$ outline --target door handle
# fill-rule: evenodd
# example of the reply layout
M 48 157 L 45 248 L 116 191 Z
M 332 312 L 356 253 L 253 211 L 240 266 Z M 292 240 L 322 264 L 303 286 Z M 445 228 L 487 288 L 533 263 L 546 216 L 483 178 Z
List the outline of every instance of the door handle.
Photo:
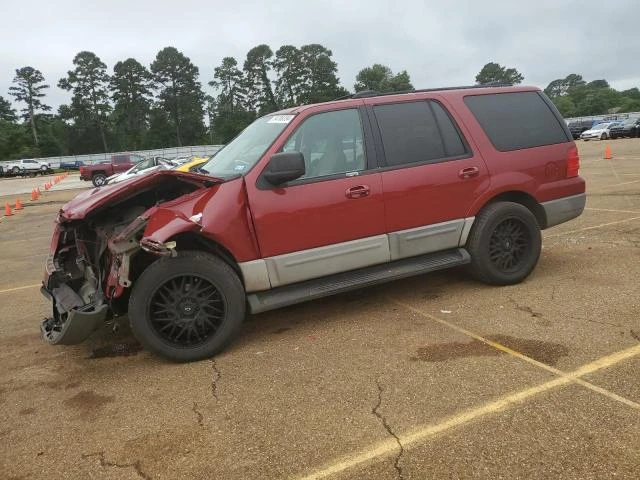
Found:
M 478 167 L 472 166 L 474 167 L 469 167 L 462 169 L 458 172 L 458 176 L 462 179 L 467 179 L 476 177 L 479 175 L 480 171 Z
M 370 189 L 369 185 L 360 185 L 351 187 L 346 190 L 345 195 L 348 198 L 355 199 L 364 197 L 369 195 Z

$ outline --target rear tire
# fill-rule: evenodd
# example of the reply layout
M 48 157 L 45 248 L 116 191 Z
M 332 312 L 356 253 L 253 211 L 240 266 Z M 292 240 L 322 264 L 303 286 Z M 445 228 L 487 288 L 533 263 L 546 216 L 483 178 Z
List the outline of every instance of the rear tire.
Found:
M 179 362 L 193 361 L 212 357 L 230 344 L 240 331 L 246 314 L 246 300 L 244 288 L 234 269 L 219 258 L 205 252 L 187 251 L 178 253 L 177 258 L 163 257 L 147 267 L 135 283 L 129 302 L 129 316 L 133 333 L 145 348 L 164 358 Z
M 467 244 L 467 249 L 471 256 L 470 270 L 473 277 L 482 282 L 494 285 L 510 285 L 520 283 L 533 271 L 539 259 L 541 248 L 541 237 L 540 228 L 534 215 L 525 206 L 511 202 L 496 202 L 485 207 L 475 219 Z
M 605 132 L 601 134 L 600 140 L 607 140 L 608 136 L 606 132 Z
M 92 182 L 95 187 L 99 187 L 105 184 L 106 178 L 107 178 L 105 174 L 101 173 L 95 173 L 92 178 Z

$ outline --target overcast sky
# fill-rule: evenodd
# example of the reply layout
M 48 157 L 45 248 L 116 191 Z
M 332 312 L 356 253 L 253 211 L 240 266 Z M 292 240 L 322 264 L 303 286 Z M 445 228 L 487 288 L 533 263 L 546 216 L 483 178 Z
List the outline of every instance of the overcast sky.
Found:
M 8 90 L 16 68 L 28 65 L 41 70 L 50 86 L 46 103 L 55 107 L 68 101 L 68 94 L 55 86 L 72 66 L 72 58 L 81 50 L 92 50 L 107 64 L 110 74 L 116 61 L 132 57 L 148 66 L 162 47 L 175 46 L 200 68 L 200 80 L 205 87 L 224 56 L 234 56 L 241 65 L 248 50 L 261 43 L 267 43 L 274 51 L 283 44 L 301 45 L 318 42 L 332 50 L 342 85 L 351 91 L 358 70 L 375 63 L 385 64 L 394 71 L 407 70 L 416 88 L 472 84 L 481 66 L 490 61 L 517 68 L 525 77 L 524 83 L 545 87 L 551 80 L 578 72 L 587 80 L 605 78 L 617 90 L 640 86 L 640 40 L 637 27 L 640 10 L 639 0 L 616 0 L 609 2 L 586 0 L 538 0 L 532 3 L 509 0 L 314 0 L 233 0 L 227 1 L 179 0 L 109 0 L 101 2 L 86 0 L 4 0 L 1 9 L 3 21 L 0 35 L 0 95 L 9 100 Z

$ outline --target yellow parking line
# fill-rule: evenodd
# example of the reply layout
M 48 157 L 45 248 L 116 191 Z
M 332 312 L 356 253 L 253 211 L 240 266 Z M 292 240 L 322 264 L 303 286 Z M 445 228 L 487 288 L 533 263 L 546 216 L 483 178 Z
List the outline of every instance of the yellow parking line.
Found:
M 472 338 L 488 345 L 496 349 L 562 377 L 570 377 L 571 375 L 516 351 L 506 346 L 488 339 L 463 328 L 457 325 L 418 309 L 408 304 L 395 300 L 391 300 L 395 303 L 408 309 L 416 313 Z M 576 383 L 629 406 L 640 410 L 640 404 L 637 403 L 602 388 L 580 379 L 576 378 L 591 372 L 585 372 L 571 379 Z
M 545 236 L 547 239 L 580 232 L 604 227 L 628 222 L 640 219 L 640 216 L 634 217 L 626 219 L 597 225 L 573 230 L 552 235 Z
M 490 414 L 502 411 L 510 407 L 518 405 L 537 395 L 573 382 L 579 377 L 614 365 L 627 359 L 640 355 L 640 344 L 630 348 L 596 360 L 560 377 L 530 388 L 506 395 L 483 405 L 449 417 L 438 423 L 419 427 L 408 432 L 396 435 L 404 448 L 421 443 L 438 434 L 463 425 Z M 397 453 L 398 449 L 398 444 L 395 439 L 378 442 L 350 456 L 324 466 L 299 478 L 303 480 L 314 480 L 323 479 L 361 465 L 371 460 L 384 458 Z
M 10 288 L 8 289 L 0 290 L 0 294 L 5 293 L 31 288 L 40 287 L 43 285 L 40 283 L 38 284 L 34 284 L 17 287 Z

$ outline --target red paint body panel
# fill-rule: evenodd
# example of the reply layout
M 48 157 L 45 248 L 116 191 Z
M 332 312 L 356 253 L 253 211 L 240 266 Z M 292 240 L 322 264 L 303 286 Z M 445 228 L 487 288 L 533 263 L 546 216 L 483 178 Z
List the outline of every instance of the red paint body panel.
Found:
M 201 188 L 207 183 L 213 183 L 221 180 L 210 177 L 184 172 L 180 172 L 173 170 L 158 170 L 143 176 L 126 181 L 88 190 L 80 194 L 62 207 L 60 214 L 62 220 L 82 220 L 91 212 L 101 207 L 106 206 L 117 201 L 122 201 L 139 193 L 141 189 L 150 189 L 158 185 L 167 177 L 174 177 Z
M 478 90 L 457 90 L 439 94 L 435 97 L 447 106 L 450 112 L 458 122 L 468 142 L 473 145 L 481 153 L 487 167 L 491 181 L 489 189 L 479 194 L 467 211 L 466 216 L 474 216 L 492 198 L 504 192 L 513 191 L 527 192 L 539 202 L 543 202 L 585 192 L 585 181 L 580 177 L 565 179 L 568 151 L 576 146 L 573 140 L 558 144 L 505 152 L 497 151 L 472 113 L 464 103 L 464 97 L 470 95 L 535 91 L 540 91 L 532 87 L 512 87 L 507 90 L 500 88 Z
M 250 203 L 262 256 L 266 257 L 333 244 L 385 233 L 383 197 L 381 178 L 379 172 L 366 175 L 357 176 L 270 190 L 260 190 L 254 187 L 249 192 Z M 347 198 L 346 189 L 362 185 L 369 186 L 369 195 L 358 198 Z
M 423 165 L 409 166 L 382 172 L 387 232 L 393 232 L 466 217 L 474 201 L 490 188 L 490 179 L 488 169 L 472 136 L 457 113 L 443 97 L 434 93 L 421 94 L 419 100 L 434 100 L 444 105 L 458 125 L 471 150 L 471 157 Z M 366 101 L 367 105 L 380 105 L 400 102 L 404 100 L 416 101 L 415 94 L 408 95 L 373 98 Z M 462 169 L 477 168 L 479 174 L 471 178 L 461 179 L 459 173 Z
M 243 177 L 236 179 L 201 190 L 166 203 L 156 209 L 151 209 L 143 215 L 149 219 L 142 238 L 150 238 L 162 244 L 181 233 L 188 231 L 195 231 L 218 243 L 230 252 L 236 261 L 241 262 L 257 259 L 260 255 L 248 212 Z M 199 214 L 203 214 L 199 224 L 189 218 Z

